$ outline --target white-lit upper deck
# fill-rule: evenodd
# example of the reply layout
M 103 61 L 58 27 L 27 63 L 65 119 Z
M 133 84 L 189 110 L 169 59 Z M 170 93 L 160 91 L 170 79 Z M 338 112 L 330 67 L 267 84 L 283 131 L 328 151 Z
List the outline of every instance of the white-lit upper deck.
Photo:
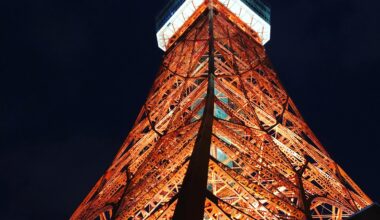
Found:
M 204 2 L 206 0 L 172 0 L 162 12 L 156 24 L 158 45 L 164 52 L 168 48 L 170 39 L 185 23 Z M 253 30 L 257 33 L 261 40 L 263 45 L 270 40 L 270 9 L 261 0 L 217 0 L 222 4 Z

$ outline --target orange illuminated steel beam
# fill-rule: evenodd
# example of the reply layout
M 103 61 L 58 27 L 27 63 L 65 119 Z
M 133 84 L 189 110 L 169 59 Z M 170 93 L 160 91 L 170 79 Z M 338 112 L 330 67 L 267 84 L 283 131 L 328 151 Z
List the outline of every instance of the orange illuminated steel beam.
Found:
M 303 119 L 300 113 L 282 85 L 267 56 L 263 44 L 269 39 L 266 31 L 268 18 L 260 18 L 267 9 L 260 0 L 212 0 L 208 1 L 194 0 L 177 0 L 174 15 L 162 26 L 157 35 L 161 46 L 166 52 L 159 72 L 146 101 L 133 127 L 111 165 L 70 218 L 74 220 L 81 219 L 181 219 L 344 219 L 373 203 L 338 164 L 334 162 Z

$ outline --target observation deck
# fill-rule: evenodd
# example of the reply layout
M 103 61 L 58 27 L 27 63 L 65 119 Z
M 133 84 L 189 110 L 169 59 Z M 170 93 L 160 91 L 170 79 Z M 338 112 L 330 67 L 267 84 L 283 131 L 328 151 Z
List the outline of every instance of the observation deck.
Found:
M 196 12 L 205 2 L 205 0 L 170 0 L 163 10 L 159 14 L 156 19 L 156 25 L 158 46 L 164 51 L 170 46 L 170 40 L 184 25 L 189 18 L 193 16 Z M 244 23 L 257 33 L 260 38 L 263 45 L 270 40 L 270 7 L 261 0 L 216 0 L 220 3 L 236 16 Z

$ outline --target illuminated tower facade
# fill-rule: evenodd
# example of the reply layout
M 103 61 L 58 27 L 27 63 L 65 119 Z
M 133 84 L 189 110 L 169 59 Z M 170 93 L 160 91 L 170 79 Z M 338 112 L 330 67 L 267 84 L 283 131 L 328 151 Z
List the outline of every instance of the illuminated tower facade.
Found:
M 334 162 L 303 119 L 294 103 L 281 84 L 266 54 L 264 44 L 270 40 L 270 8 L 260 0 L 171 0 L 157 20 L 157 33 L 158 45 L 165 53 L 161 67 L 146 101 L 132 129 L 108 170 L 100 179 L 72 216 L 72 220 L 83 219 L 175 219 L 179 220 L 218 219 L 344 219 L 373 203 L 338 164 Z

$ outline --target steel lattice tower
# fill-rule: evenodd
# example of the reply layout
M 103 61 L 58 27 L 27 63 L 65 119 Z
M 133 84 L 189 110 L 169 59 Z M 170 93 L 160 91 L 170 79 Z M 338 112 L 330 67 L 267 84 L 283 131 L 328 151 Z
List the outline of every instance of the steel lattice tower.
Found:
M 269 40 L 270 32 L 269 18 L 270 9 L 259 0 L 178 0 L 171 1 L 158 22 L 158 43 L 165 53 L 160 70 L 146 101 L 132 129 L 110 167 L 77 209 L 70 219 L 176 219 L 180 220 L 223 219 L 343 219 L 373 203 L 343 170 L 331 158 L 305 122 L 291 99 L 281 84 L 267 56 L 263 45 Z

